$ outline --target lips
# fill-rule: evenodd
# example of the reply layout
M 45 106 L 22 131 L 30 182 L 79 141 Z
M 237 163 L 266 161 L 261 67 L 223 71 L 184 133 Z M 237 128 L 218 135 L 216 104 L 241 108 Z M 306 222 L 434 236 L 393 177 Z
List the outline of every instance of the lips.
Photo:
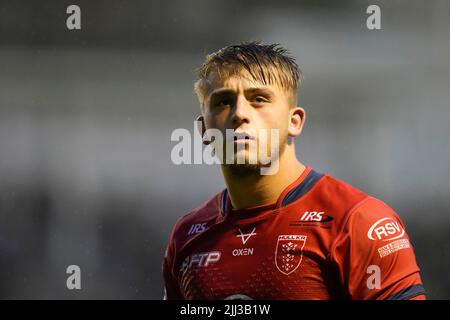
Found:
M 251 134 L 244 132 L 234 132 L 232 136 L 232 139 L 235 141 L 244 141 L 255 140 L 255 136 L 254 138 Z

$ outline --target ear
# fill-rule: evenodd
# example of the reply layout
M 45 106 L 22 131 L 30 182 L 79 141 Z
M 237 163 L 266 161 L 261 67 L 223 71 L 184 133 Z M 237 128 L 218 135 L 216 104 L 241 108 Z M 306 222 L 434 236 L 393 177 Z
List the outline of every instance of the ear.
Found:
M 197 126 L 197 129 L 200 134 L 202 138 L 203 144 L 208 145 L 210 144 L 210 141 L 205 140 L 205 138 L 204 136 L 206 131 L 206 127 L 204 121 L 204 117 L 201 115 L 197 117 L 195 121 Z
M 304 109 L 300 107 L 294 107 L 290 112 L 289 122 L 288 129 L 288 136 L 291 137 L 295 137 L 301 134 L 306 118 L 306 113 Z

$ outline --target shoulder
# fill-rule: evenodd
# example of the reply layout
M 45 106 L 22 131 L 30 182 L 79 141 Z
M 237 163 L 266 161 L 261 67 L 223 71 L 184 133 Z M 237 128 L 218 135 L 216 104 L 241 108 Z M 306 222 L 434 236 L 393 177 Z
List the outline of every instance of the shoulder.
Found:
M 341 202 L 345 203 L 346 210 L 342 210 L 342 218 L 346 228 L 351 228 L 356 222 L 359 230 L 364 229 L 360 227 L 367 225 L 370 227 L 381 219 L 387 223 L 391 220 L 394 220 L 402 225 L 404 225 L 397 213 L 385 202 L 373 196 L 368 194 L 353 186 L 343 181 L 326 174 L 324 177 L 327 180 L 324 187 L 328 193 L 334 195 L 330 198 L 334 198 L 337 203 Z
M 197 207 L 193 209 L 179 218 L 178 218 L 173 227 L 170 242 L 184 242 L 193 236 L 199 234 L 205 230 L 211 225 L 215 223 L 221 216 L 221 204 L 223 191 L 221 191 Z
M 370 197 L 369 195 L 357 188 L 344 181 L 334 177 L 327 173 L 321 175 L 321 177 L 311 191 L 311 195 L 307 201 L 316 204 L 320 204 L 320 206 L 323 210 L 327 210 L 334 218 L 336 222 L 345 220 L 350 212 L 356 207 L 367 201 Z
M 340 206 L 345 209 L 339 211 L 338 217 L 339 223 L 336 230 L 336 237 L 334 242 L 332 251 L 335 251 L 336 246 L 344 244 L 352 245 L 356 252 L 366 252 L 377 247 L 381 247 L 393 241 L 400 240 L 399 246 L 405 244 L 409 241 L 406 232 L 404 223 L 396 211 L 383 201 L 377 198 L 367 194 L 352 186 L 338 179 L 328 176 L 329 181 L 328 190 L 333 197 L 337 197 L 335 207 Z
M 350 229 L 357 224 L 362 231 L 361 226 L 369 226 L 369 228 L 380 219 L 384 219 L 380 222 L 396 222 L 403 226 L 403 223 L 397 214 L 389 205 L 382 201 L 347 183 L 328 174 L 324 174 L 317 186 L 314 199 L 320 199 L 320 201 L 329 211 L 333 213 L 341 230 Z
M 322 188 L 331 193 L 334 196 L 332 197 L 341 198 L 344 200 L 352 202 L 352 200 L 356 202 L 365 198 L 369 196 L 366 193 L 354 186 L 350 184 L 327 173 L 324 173 L 322 180 Z

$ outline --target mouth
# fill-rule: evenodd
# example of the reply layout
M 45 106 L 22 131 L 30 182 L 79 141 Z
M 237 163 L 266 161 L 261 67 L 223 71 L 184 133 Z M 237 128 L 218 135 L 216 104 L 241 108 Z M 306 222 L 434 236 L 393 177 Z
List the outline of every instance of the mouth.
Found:
M 245 132 L 236 132 L 233 134 L 233 138 L 234 142 L 244 142 L 251 141 L 255 140 L 255 137 Z

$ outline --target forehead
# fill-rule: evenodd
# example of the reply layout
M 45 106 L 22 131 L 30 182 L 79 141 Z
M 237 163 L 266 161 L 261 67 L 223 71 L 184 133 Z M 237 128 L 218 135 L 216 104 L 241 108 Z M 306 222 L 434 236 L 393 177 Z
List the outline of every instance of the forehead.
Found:
M 208 98 L 213 93 L 218 90 L 223 89 L 229 89 L 235 91 L 244 90 L 250 88 L 263 88 L 271 90 L 275 94 L 283 94 L 283 91 L 278 84 L 274 83 L 265 83 L 259 80 L 254 78 L 247 70 L 242 69 L 237 72 L 229 73 L 220 73 L 216 71 L 211 72 L 205 80 L 205 97 Z

